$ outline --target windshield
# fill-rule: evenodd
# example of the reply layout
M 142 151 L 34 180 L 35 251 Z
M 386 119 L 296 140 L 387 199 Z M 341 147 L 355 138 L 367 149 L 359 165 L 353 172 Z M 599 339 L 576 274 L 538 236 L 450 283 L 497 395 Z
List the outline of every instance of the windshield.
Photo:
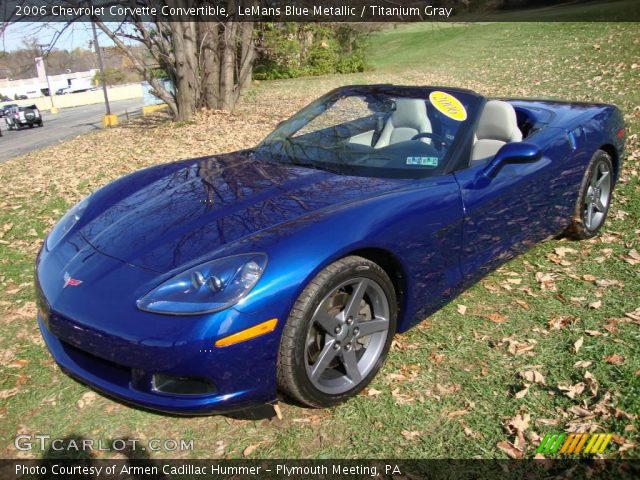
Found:
M 452 154 L 472 121 L 480 97 L 471 92 L 430 88 L 379 86 L 375 87 L 347 87 L 333 91 L 308 106 L 283 123 L 255 149 L 260 158 L 287 164 L 299 165 L 351 175 L 393 178 L 418 178 L 442 174 Z

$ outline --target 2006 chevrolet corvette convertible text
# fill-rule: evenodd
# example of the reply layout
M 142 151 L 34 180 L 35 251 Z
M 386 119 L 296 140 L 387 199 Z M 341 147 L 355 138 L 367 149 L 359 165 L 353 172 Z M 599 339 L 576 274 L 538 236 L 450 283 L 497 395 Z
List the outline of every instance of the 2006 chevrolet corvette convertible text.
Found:
M 74 206 L 52 230 L 37 258 L 36 277 L 40 329 L 49 349 L 62 370 L 103 392 L 144 407 L 178 413 L 222 412 L 276 399 L 278 390 L 311 407 L 331 406 L 358 393 L 382 366 L 394 333 L 405 331 L 501 264 L 540 241 L 562 233 L 577 239 L 593 237 L 603 225 L 621 166 L 625 135 L 621 112 L 614 106 L 531 100 L 491 100 L 462 89 L 375 85 L 342 87 L 327 94 L 288 119 L 254 149 L 154 166 L 114 181 Z

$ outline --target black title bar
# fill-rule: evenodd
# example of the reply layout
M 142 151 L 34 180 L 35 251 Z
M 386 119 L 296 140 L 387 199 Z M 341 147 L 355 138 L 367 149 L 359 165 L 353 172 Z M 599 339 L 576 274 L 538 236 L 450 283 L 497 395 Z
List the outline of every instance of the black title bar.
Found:
M 489 478 L 493 480 L 520 480 L 524 478 L 588 478 L 592 480 L 607 479 L 638 479 L 640 474 L 640 460 L 557 459 L 539 460 L 370 460 L 278 460 L 142 460 L 138 459 L 122 460 L 98 460 L 90 458 L 82 458 L 71 460 L 50 458 L 41 460 L 0 459 L 0 478 L 13 480 L 34 478 L 67 480 L 76 479 L 108 480 L 121 479 L 161 479 L 188 478 L 192 479 L 279 480 L 301 479 L 310 480 L 337 480 L 341 479 L 356 480 L 403 479 L 422 480 Z
M 138 0 L 134 2 L 125 0 L 3 0 L 0 9 L 0 22 L 62 22 L 99 20 L 104 22 L 149 21 L 213 21 L 217 22 L 238 21 L 283 22 L 410 22 L 487 21 L 491 22 L 514 21 L 610 21 L 633 22 L 640 21 L 640 2 L 635 0 L 594 1 L 542 0 L 512 0 L 471 2 L 458 0 L 210 0 Z

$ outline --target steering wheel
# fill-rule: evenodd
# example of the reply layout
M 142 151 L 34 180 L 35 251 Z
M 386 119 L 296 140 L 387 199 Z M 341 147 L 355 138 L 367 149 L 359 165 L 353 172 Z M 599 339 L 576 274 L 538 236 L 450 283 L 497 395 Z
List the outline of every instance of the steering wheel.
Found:
M 444 136 L 430 132 L 423 132 L 417 134 L 411 138 L 411 141 L 418 140 L 421 138 L 432 138 L 440 143 L 436 145 L 441 151 L 445 147 L 449 147 L 450 143 Z

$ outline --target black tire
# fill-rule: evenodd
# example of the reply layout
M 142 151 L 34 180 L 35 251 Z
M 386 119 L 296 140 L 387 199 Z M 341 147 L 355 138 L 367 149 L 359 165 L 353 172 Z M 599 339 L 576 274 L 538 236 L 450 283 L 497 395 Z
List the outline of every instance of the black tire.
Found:
M 34 126 L 34 124 L 29 124 L 29 128 L 33 128 Z
M 38 123 L 38 127 L 42 127 L 43 126 L 43 122 L 41 119 Z
M 583 177 L 577 199 L 572 218 L 572 222 L 565 232 L 567 237 L 577 240 L 589 239 L 597 235 L 604 224 L 611 202 L 614 184 L 614 171 L 611 157 L 604 150 L 597 150 L 592 157 Z M 589 190 L 594 174 L 596 168 L 606 168 L 609 173 L 609 187 L 608 200 L 604 206 L 600 219 L 596 224 L 590 226 L 586 216 L 585 205 L 588 201 Z
M 357 394 L 372 380 L 383 364 L 388 352 L 396 329 L 397 315 L 397 307 L 396 294 L 392 283 L 385 271 L 372 261 L 356 256 L 349 256 L 335 262 L 324 269 L 308 284 L 298 298 L 291 311 L 282 335 L 279 353 L 277 374 L 279 389 L 290 397 L 307 406 L 318 408 L 329 407 L 340 403 Z M 380 339 L 378 348 L 381 348 L 379 355 L 370 365 L 371 370 L 356 384 L 347 391 L 337 394 L 326 393 L 318 389 L 312 382 L 307 371 L 307 349 L 308 335 L 313 321 L 313 317 L 322 300 L 339 286 L 355 278 L 375 282 L 386 298 L 388 306 L 388 326 L 385 340 Z

